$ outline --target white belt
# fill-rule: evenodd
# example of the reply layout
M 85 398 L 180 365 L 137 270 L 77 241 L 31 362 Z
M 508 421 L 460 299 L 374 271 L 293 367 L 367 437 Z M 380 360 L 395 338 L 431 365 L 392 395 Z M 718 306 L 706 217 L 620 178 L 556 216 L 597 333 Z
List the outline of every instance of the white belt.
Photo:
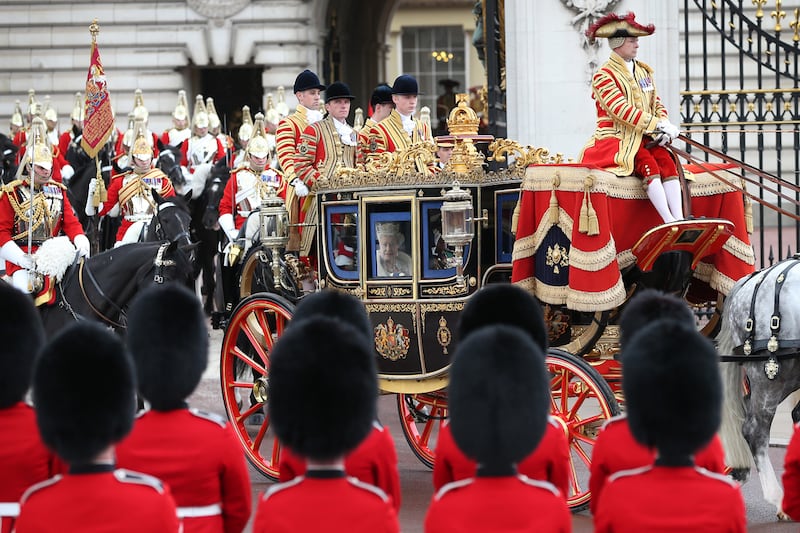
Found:
M 178 518 L 187 518 L 206 517 L 220 515 L 222 514 L 222 509 L 221 504 L 217 503 L 204 506 L 182 507 L 177 507 L 177 514 Z
M 19 503 L 10 503 L 0 502 L 0 517 L 17 517 L 20 511 L 20 507 Z
M 130 222 L 134 222 L 147 221 L 152 219 L 152 214 L 141 214 L 125 215 L 125 220 Z

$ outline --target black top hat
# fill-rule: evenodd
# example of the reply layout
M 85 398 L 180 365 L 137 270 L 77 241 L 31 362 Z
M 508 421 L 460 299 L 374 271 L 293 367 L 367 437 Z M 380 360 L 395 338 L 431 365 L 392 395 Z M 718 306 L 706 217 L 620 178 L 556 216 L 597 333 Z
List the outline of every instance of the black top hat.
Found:
M 304 457 L 315 460 L 330 460 L 340 457 L 358 446 L 369 433 L 376 415 L 378 386 L 373 344 L 360 331 L 338 319 L 316 316 L 301 321 L 286 329 L 274 346 L 270 361 L 269 387 L 270 395 L 268 406 L 269 414 L 276 436 L 291 449 Z
M 460 341 L 452 362 L 448 392 L 448 403 L 452 436 L 458 447 L 468 456 L 480 464 L 479 475 L 510 475 L 515 472 L 514 465 L 536 448 L 546 430 L 550 396 L 543 353 L 524 332 L 514 327 L 497 325 L 480 328 Z
M 373 108 L 379 104 L 392 103 L 392 88 L 387 84 L 379 84 L 374 90 L 371 96 L 370 104 Z
M 342 82 L 336 81 L 329 86 L 325 91 L 325 103 L 329 102 L 335 99 L 347 99 L 351 100 L 355 98 L 351 93 L 349 86 Z
M 64 329 L 45 346 L 37 361 L 33 378 L 33 399 L 36 406 L 36 417 L 43 442 L 62 459 L 71 465 L 89 463 L 109 446 L 123 439 L 132 428 L 136 405 L 135 392 L 135 381 L 132 364 L 121 340 L 107 329 L 97 324 L 85 321 L 75 323 Z
M 339 319 L 363 333 L 368 341 L 372 341 L 373 335 L 373 330 L 364 305 L 359 299 L 347 293 L 328 289 L 308 295 L 301 300 L 295 310 L 289 325 L 290 328 L 308 319 L 323 316 Z
M 418 95 L 420 94 L 417 80 L 413 77 L 404 73 L 396 78 L 392 87 L 392 94 L 397 95 Z
M 297 76 L 294 85 L 294 93 L 300 92 L 311 89 L 318 89 L 322 91 L 326 88 L 320 81 L 317 75 L 310 70 L 306 69 Z
M 460 82 L 456 80 L 450 79 L 443 79 L 438 82 L 438 83 L 444 87 L 447 88 L 452 88 L 456 87 L 460 85 Z
M 0 350 L 0 409 L 9 407 L 23 400 L 30 386 L 36 354 L 44 343 L 45 336 L 39 313 L 33 304 L 31 297 L 15 288 L 10 283 L 0 283 L 0 336 L 3 340 Z
M 664 465 L 687 466 L 692 464 L 692 455 L 712 439 L 721 424 L 722 386 L 716 351 L 711 341 L 701 335 L 694 327 L 675 320 L 662 319 L 654 322 L 633 335 L 623 355 L 623 386 L 629 425 L 634 438 L 643 445 L 658 450 L 658 463 Z
M 695 316 L 686 301 L 675 296 L 655 289 L 646 289 L 636 292 L 625 306 L 620 316 L 619 322 L 620 330 L 620 343 L 624 352 L 625 346 L 632 336 L 649 324 L 659 319 L 673 319 L 691 326 L 695 325 Z
M 469 299 L 460 315 L 458 326 L 458 336 L 462 339 L 472 332 L 484 326 L 500 324 L 504 324 L 517 327 L 526 332 L 542 351 L 546 351 L 548 347 L 548 334 L 541 307 L 533 297 L 526 291 L 517 286 L 510 284 L 490 284 L 477 291 L 473 297 Z
M 139 294 L 129 309 L 126 341 L 136 369 L 140 394 L 151 404 L 153 410 L 166 411 L 184 407 L 186 398 L 195 390 L 208 363 L 208 332 L 200 300 L 190 290 L 176 284 L 151 287 Z

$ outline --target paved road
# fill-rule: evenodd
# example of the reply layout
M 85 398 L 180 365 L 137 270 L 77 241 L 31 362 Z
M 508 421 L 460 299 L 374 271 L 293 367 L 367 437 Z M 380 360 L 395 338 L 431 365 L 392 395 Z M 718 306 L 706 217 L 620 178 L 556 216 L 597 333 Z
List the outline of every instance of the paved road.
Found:
M 421 533 L 424 516 L 432 494 L 431 471 L 420 463 L 404 440 L 396 408 L 396 399 L 393 394 L 379 398 L 379 415 L 383 423 L 389 427 L 394 437 L 398 455 L 403 500 L 400 514 L 401 530 L 406 533 Z M 759 532 L 798 532 L 798 523 L 778 523 L 775 519 L 775 509 L 763 500 L 757 477 L 754 469 L 750 480 L 743 485 L 748 517 L 748 531 Z M 209 365 L 200 386 L 190 401 L 192 406 L 224 414 L 220 392 L 218 372 L 219 366 L 219 353 L 222 337 L 221 331 L 211 331 Z M 790 427 L 787 408 L 781 408 L 773 428 L 774 441 L 784 442 Z M 252 467 L 250 470 L 255 510 L 258 496 L 271 484 Z M 588 511 L 573 516 L 573 530 L 577 532 L 592 532 L 592 521 Z M 773 446 L 770 450 L 770 456 L 778 477 L 783 472 L 784 446 Z

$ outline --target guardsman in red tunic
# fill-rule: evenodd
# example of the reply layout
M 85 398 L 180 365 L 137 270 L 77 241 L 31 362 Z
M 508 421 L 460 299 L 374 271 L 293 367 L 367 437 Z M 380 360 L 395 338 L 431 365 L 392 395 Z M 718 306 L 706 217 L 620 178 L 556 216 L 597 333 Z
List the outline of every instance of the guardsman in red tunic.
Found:
M 372 115 L 365 121 L 363 126 L 358 130 L 358 164 L 363 166 L 367 161 L 366 155 L 374 153 L 377 148 L 376 134 L 372 133 L 375 126 L 390 115 L 392 110 L 394 110 L 394 103 L 392 97 L 392 88 L 387 84 L 380 84 L 374 90 L 370 99 L 370 106 L 372 110 Z
M 187 141 L 191 136 L 191 130 L 189 127 L 189 116 L 188 105 L 186 97 L 186 93 L 183 89 L 178 91 L 178 102 L 172 114 L 173 127 L 163 132 L 161 138 L 162 145 L 177 146 L 182 142 Z
M 173 284 L 152 287 L 138 296 L 128 313 L 127 345 L 136 369 L 138 390 L 141 396 L 149 405 L 149 409 L 138 414 L 131 434 L 116 447 L 118 467 L 148 473 L 168 483 L 177 506 L 184 533 L 240 533 L 248 523 L 251 507 L 250 482 L 244 457 L 235 433 L 223 417 L 190 408 L 185 400 L 197 388 L 208 361 L 208 335 L 205 317 L 200 302 L 195 295 L 182 286 Z
M 348 476 L 344 466 L 346 454 L 355 449 L 369 433 L 376 415 L 378 386 L 373 344 L 365 339 L 361 330 L 334 317 L 316 315 L 289 326 L 275 344 L 271 354 L 269 416 L 276 436 L 281 442 L 306 459 L 306 474 L 272 487 L 259 499 L 253 527 L 253 533 L 275 533 L 317 531 L 359 533 L 394 533 L 400 531 L 397 516 L 390 498 L 379 488 Z M 345 417 L 336 414 L 347 412 Z
M 306 127 L 301 136 L 294 160 L 294 168 L 298 181 L 294 185 L 294 192 L 299 196 L 304 197 L 302 221 L 309 224 L 316 224 L 317 211 L 309 206 L 313 205 L 313 195 L 309 195 L 309 191 L 320 177 L 331 178 L 339 168 L 356 168 L 357 134 L 346 121 L 349 114 L 351 102 L 354 98 L 348 86 L 341 82 L 335 82 L 325 90 L 325 107 L 327 114 L 324 119 Z M 315 226 L 301 228 L 300 258 L 309 257 L 312 251 L 315 234 Z
M 528 333 L 515 326 L 495 324 L 476 329 L 460 340 L 452 361 L 448 397 L 451 432 L 457 446 L 478 464 L 476 476 L 446 484 L 434 495 L 425 519 L 425 533 L 453 532 L 505 532 L 532 531 L 571 532 L 571 516 L 564 497 L 556 487 L 547 481 L 535 480 L 518 473 L 516 465 L 536 448 L 546 430 L 550 395 L 543 351 L 532 340 Z
M 347 474 L 364 482 L 382 489 L 392 500 L 395 510 L 399 512 L 401 497 L 397 455 L 393 439 L 387 427 L 374 420 L 369 434 L 345 459 L 345 470 Z M 316 316 L 336 317 L 353 326 L 363 333 L 366 342 L 373 342 L 374 333 L 364 306 L 359 300 L 343 292 L 329 290 L 325 290 L 310 295 L 302 299 L 296 309 L 288 328 Z M 281 450 L 279 469 L 280 482 L 286 482 L 306 473 L 305 459 L 284 446 Z
M 793 434 L 787 449 L 784 461 L 784 472 L 782 478 L 784 493 L 782 504 L 782 511 L 790 518 L 796 521 L 800 521 L 800 424 L 795 424 Z
M 308 188 L 297 176 L 294 166 L 295 158 L 301 135 L 309 124 L 313 124 L 324 117 L 319 110 L 320 94 L 326 88 L 320 81 L 317 75 L 309 70 L 305 70 L 296 77 L 294 85 L 294 94 L 298 101 L 298 105 L 294 113 L 290 114 L 279 123 L 276 133 L 276 148 L 278 163 L 287 183 L 293 187 L 287 188 L 286 202 L 290 223 L 295 224 L 303 221 L 301 211 L 304 203 L 304 197 L 308 195 Z M 290 227 L 290 240 L 285 250 L 295 252 L 300 250 L 300 235 L 297 227 Z
M 182 164 L 188 169 L 190 173 L 194 173 L 200 165 L 210 165 L 225 157 L 225 150 L 217 137 L 209 133 L 210 119 L 202 95 L 197 94 L 196 98 L 192 124 L 193 135 L 180 147 L 183 157 Z
M 227 166 L 230 166 L 230 160 L 234 147 L 233 139 L 226 133 L 222 131 L 222 123 L 215 107 L 214 101 L 212 97 L 207 97 L 206 102 L 206 107 L 209 119 L 209 134 L 218 139 L 220 145 L 222 149 L 222 156 L 216 160 L 225 159 Z
M 125 437 L 132 428 L 136 403 L 134 370 L 121 340 L 113 333 L 93 322 L 83 321 L 68 326 L 49 342 L 39 355 L 33 377 L 33 398 L 38 426 L 42 439 L 69 467 L 68 473 L 31 486 L 21 498 L 19 515 L 15 527 L 17 533 L 36 533 L 48 531 L 115 532 L 177 532 L 180 528 L 173 499 L 166 485 L 156 478 L 145 474 L 116 468 L 114 460 L 114 445 Z
M 485 326 L 495 324 L 513 325 L 529 333 L 532 341 L 545 352 L 548 346 L 548 337 L 540 305 L 525 291 L 511 284 L 493 284 L 483 288 L 470 299 L 461 314 L 459 325 L 459 338 L 464 338 L 473 331 Z M 568 442 L 563 426 L 550 416 L 543 436 L 536 449 L 518 464 L 518 472 L 530 478 L 550 482 L 559 490 L 565 499 L 569 496 L 570 459 Z M 450 424 L 446 421 L 442 426 L 437 441 L 433 473 L 434 489 L 438 491 L 445 484 L 475 476 L 477 465 L 460 450 L 453 439 Z
M 254 124 L 251 115 L 249 106 L 246 105 L 242 107 L 242 122 L 237 132 L 238 143 L 237 144 L 237 148 L 234 154 L 232 168 L 237 168 L 245 164 L 245 158 L 246 148 L 249 141 L 253 134 L 253 130 Z
M 71 123 L 70 129 L 61 133 L 58 142 L 59 153 L 66 157 L 66 155 L 71 143 L 75 142 L 75 139 L 82 135 L 85 112 L 84 103 L 82 93 L 76 91 L 74 105 L 70 115 Z
M 19 510 L 19 500 L 27 487 L 52 477 L 61 470 L 54 454 L 45 447 L 37 430 L 34 409 L 24 399 L 30 385 L 35 356 L 46 340 L 39 314 L 30 297 L 17 290 L 7 283 L 0 283 L 0 334 L 5 341 L 0 348 L 0 433 L 8 437 L 0 440 L 0 532 L 9 533 Z
M 656 458 L 655 450 L 638 443 L 630 431 L 627 416 L 621 415 L 607 421 L 598 435 L 592 454 L 591 471 L 589 485 L 591 496 L 590 506 L 592 513 L 596 513 L 602 491 L 609 477 L 619 471 L 652 465 Z M 695 326 L 695 317 L 686 302 L 672 295 L 652 289 L 639 290 L 628 303 L 622 313 L 620 323 L 622 354 L 624 359 L 625 346 L 635 333 L 656 320 L 666 318 L 677 320 L 689 326 Z M 724 450 L 719 435 L 715 435 L 709 444 L 698 451 L 694 456 L 695 464 L 707 470 L 721 474 L 725 473 Z
M 20 151 L 25 148 L 28 142 L 28 134 L 33 122 L 33 118 L 41 114 L 42 110 L 41 104 L 36 99 L 35 92 L 32 88 L 28 90 L 28 106 L 25 117 L 25 124 L 20 127 L 16 132 L 13 138 L 14 143 L 20 150 L 17 154 L 17 165 L 22 161 L 22 155 Z
M 610 58 L 594 75 L 592 81 L 592 93 L 597 109 L 597 128 L 592 138 L 587 142 L 580 156 L 580 162 L 604 168 L 619 176 L 637 175 L 642 178 L 645 191 L 665 223 L 683 219 L 682 195 L 675 162 L 664 145 L 675 139 L 680 133 L 678 128 L 669 121 L 667 112 L 656 91 L 652 67 L 636 60 L 639 37 L 650 35 L 656 30 L 653 25 L 644 26 L 636 22 L 633 12 L 622 17 L 611 12 L 588 28 L 587 35 L 590 39 L 607 38 L 612 52 Z
M 395 105 L 389 116 L 373 127 L 369 135 L 374 135 L 375 140 L 374 149 L 370 150 L 371 153 L 394 152 L 404 150 L 417 143 L 427 141 L 433 143 L 433 137 L 429 125 L 413 117 L 416 110 L 419 91 L 417 80 L 412 76 L 403 74 L 396 79 L 392 87 L 392 99 Z M 420 172 L 426 171 L 418 168 Z
M 99 212 L 100 216 L 122 217 L 116 240 L 115 246 L 138 241 L 145 225 L 149 223 L 156 210 L 156 202 L 153 196 L 153 190 L 164 198 L 176 195 L 171 181 L 160 169 L 152 168 L 153 152 L 141 121 L 137 121 L 136 131 L 138 132 L 129 155 L 133 168 L 127 172 L 112 179 L 107 192 L 107 200 L 96 206 L 92 200 L 97 183 L 95 178 L 89 182 L 88 199 L 85 209 L 86 216 L 92 216 Z
M 6 274 L 11 275 L 13 284 L 22 291 L 30 292 L 34 289 L 31 285 L 34 262 L 31 256 L 45 240 L 63 234 L 67 235 L 82 256 L 88 257 L 90 250 L 89 242 L 69 202 L 64 185 L 51 179 L 53 170 L 52 149 L 44 142 L 40 142 L 41 119 L 36 117 L 31 131 L 39 132 L 28 137 L 31 142 L 18 172 L 19 178 L 3 187 L 0 199 L 0 258 L 6 261 Z M 31 199 L 31 175 L 33 179 L 34 191 Z M 34 209 L 31 217 L 31 203 Z
M 693 454 L 709 443 L 719 428 L 722 404 L 722 386 L 716 350 L 709 340 L 701 336 L 695 327 L 674 319 L 659 319 L 636 332 L 623 346 L 623 387 L 630 430 L 636 440 L 645 446 L 657 450 L 654 465 L 618 472 L 610 477 L 600 496 L 595 517 L 595 531 L 620 533 L 650 531 L 710 532 L 746 532 L 745 507 L 739 484 L 726 476 L 708 471 L 695 465 Z
M 10 119 L 10 123 L 9 138 L 13 140 L 24 125 L 24 123 L 20 106 L 20 101 L 16 99 L 14 110 L 12 114 Z

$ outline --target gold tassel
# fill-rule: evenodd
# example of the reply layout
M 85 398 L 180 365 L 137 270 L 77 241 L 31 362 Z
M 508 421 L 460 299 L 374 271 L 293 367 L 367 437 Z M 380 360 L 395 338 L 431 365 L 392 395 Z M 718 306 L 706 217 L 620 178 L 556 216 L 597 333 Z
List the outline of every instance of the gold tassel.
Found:
M 580 211 L 579 224 L 579 233 L 588 233 L 589 229 L 588 211 L 587 200 L 587 193 L 585 189 L 583 197 Z
M 520 215 L 520 206 L 521 200 L 518 200 L 513 211 L 512 218 L 511 231 L 513 235 L 516 235 L 518 227 Z
M 548 210 L 548 218 L 549 222 L 553 225 L 558 224 L 559 218 L 559 206 L 556 194 L 556 191 L 560 184 L 560 177 L 557 172 L 552 183 L 551 195 Z
M 591 200 L 590 190 L 593 186 L 594 182 L 593 176 L 588 176 L 585 181 L 585 192 L 588 214 L 588 236 L 594 236 L 599 234 L 599 222 L 596 211 L 593 206 Z

